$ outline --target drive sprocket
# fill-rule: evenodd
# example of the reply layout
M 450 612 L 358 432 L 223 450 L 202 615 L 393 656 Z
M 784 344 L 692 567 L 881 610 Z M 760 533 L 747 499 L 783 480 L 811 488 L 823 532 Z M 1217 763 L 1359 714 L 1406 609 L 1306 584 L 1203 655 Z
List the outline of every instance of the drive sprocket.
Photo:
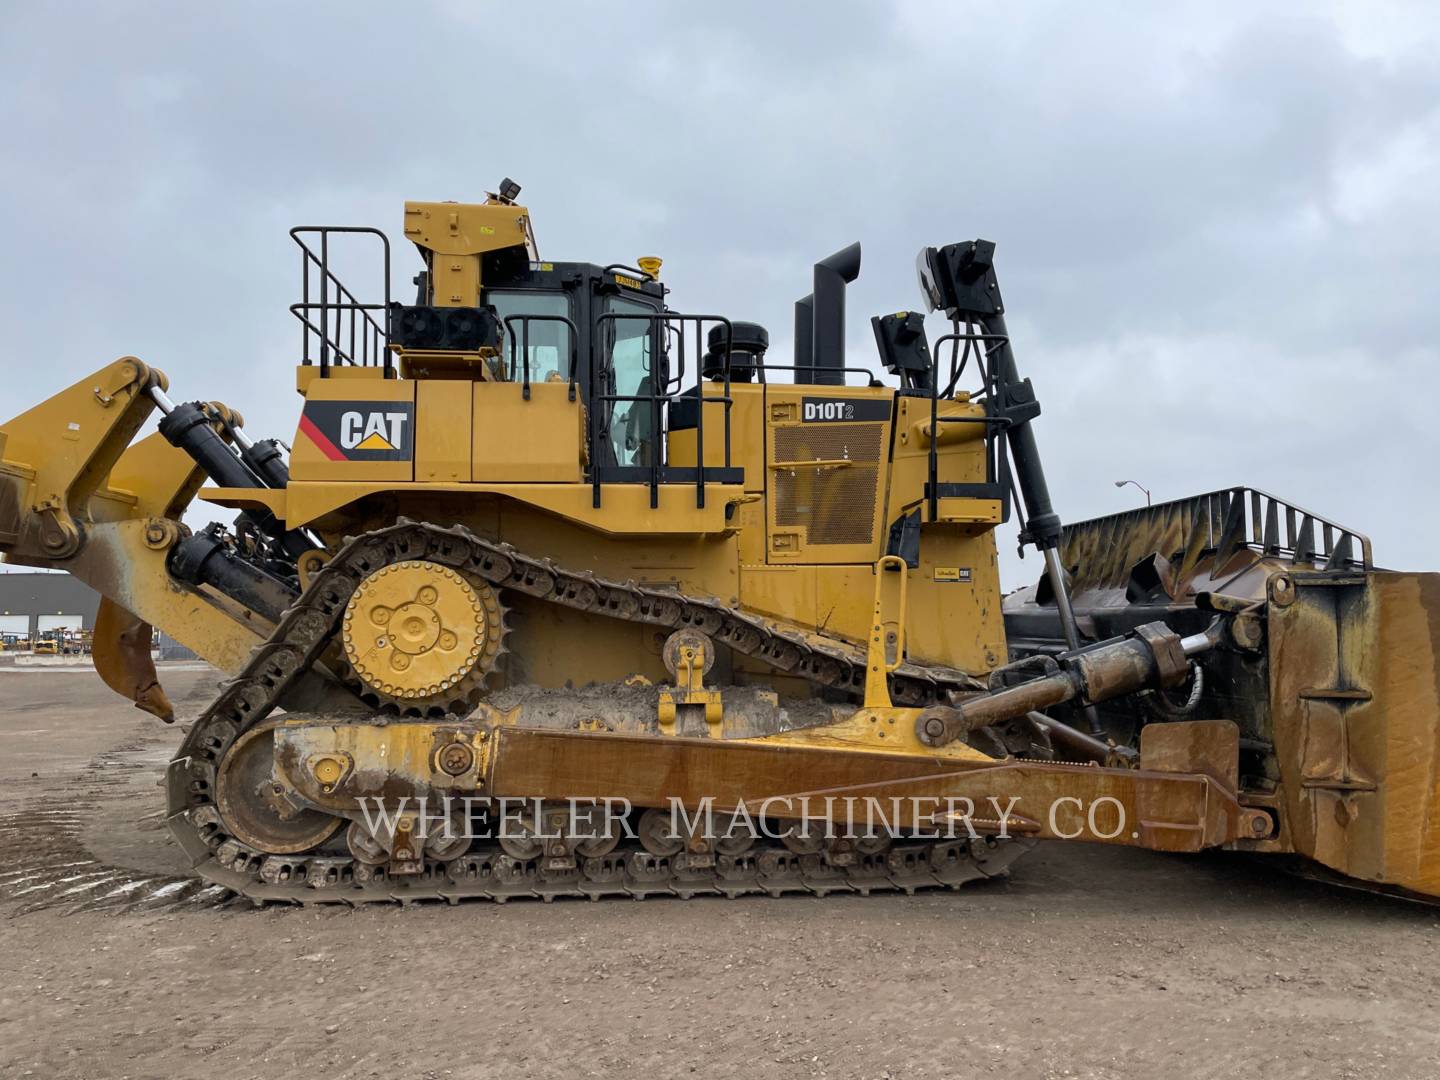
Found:
M 504 651 L 505 610 L 494 587 L 476 576 L 431 561 L 410 559 L 379 568 L 361 582 L 346 606 L 340 635 L 346 660 L 362 686 L 361 696 L 373 705 L 392 706 L 403 713 L 469 712 L 483 692 L 486 679 Z

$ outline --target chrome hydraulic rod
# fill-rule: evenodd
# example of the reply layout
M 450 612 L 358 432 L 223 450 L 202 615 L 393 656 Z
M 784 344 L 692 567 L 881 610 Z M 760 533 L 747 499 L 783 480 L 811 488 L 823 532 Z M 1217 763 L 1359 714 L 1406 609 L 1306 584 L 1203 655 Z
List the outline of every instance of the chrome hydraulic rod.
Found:
M 1141 690 L 1165 688 L 1183 683 L 1189 672 L 1189 657 L 1212 647 L 1219 640 L 1219 618 L 1203 633 L 1183 638 L 1162 622 L 1146 623 L 1121 640 L 1056 657 L 1060 669 L 1036 679 L 958 701 L 953 707 L 929 709 L 917 719 L 917 735 L 926 745 L 943 746 L 966 733 L 1071 701 L 1091 705 Z

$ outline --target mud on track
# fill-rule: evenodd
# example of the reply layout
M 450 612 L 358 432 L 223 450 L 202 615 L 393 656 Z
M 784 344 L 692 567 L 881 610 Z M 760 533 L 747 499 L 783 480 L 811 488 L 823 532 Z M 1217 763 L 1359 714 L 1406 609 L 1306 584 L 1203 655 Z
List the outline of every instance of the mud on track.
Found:
M 187 880 L 162 820 L 161 770 L 180 736 L 116 700 L 91 674 L 0 675 L 0 1077 L 442 1078 L 631 1076 L 836 1077 L 1238 1078 L 1440 1076 L 1440 912 L 1297 880 L 1227 857 L 1189 859 L 1089 847 L 1042 847 L 1018 863 L 1010 880 L 953 893 L 628 902 L 258 910 Z M 209 672 L 161 672 L 183 715 L 195 713 L 216 685 Z

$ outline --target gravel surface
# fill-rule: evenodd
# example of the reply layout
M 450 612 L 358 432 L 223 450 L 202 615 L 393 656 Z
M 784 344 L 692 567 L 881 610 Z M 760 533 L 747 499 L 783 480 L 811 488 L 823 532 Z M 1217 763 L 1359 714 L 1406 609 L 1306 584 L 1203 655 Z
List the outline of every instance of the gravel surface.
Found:
M 0 673 L 0 1076 L 44 1078 L 489 1078 L 629 1076 L 941 1078 L 1426 1078 L 1440 1077 L 1440 911 L 1291 878 L 1268 864 L 1219 855 L 1187 858 L 1078 845 L 1041 847 L 1020 862 L 1009 881 L 920 895 L 626 901 L 259 910 L 187 880 L 161 821 L 160 771 L 179 734 L 127 707 L 91 676 Z M 215 675 L 190 669 L 161 673 L 183 714 L 193 714 L 214 689 Z

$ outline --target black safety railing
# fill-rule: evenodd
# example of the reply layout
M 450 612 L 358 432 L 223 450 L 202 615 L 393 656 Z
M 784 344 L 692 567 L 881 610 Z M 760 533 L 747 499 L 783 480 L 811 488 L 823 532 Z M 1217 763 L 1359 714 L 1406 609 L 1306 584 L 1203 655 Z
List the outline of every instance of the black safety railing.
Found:
M 608 275 L 620 271 L 642 282 L 651 280 L 650 273 L 640 268 L 621 263 L 611 263 L 602 268 L 602 275 Z
M 570 401 L 576 401 L 576 385 L 578 358 L 578 333 L 574 321 L 563 315 L 537 314 L 533 315 L 510 315 L 503 320 L 509 347 L 509 365 L 508 376 L 513 382 L 516 372 L 516 354 L 519 350 L 522 388 L 522 398 L 527 401 L 531 398 L 530 337 L 529 330 L 531 323 L 544 322 L 562 324 L 568 332 L 569 353 L 568 374 L 568 396 Z M 513 325 L 517 323 L 521 326 L 518 335 Z
M 882 386 L 871 369 L 856 367 L 839 367 L 817 366 L 813 364 L 777 364 L 766 361 L 752 366 L 759 383 L 768 385 L 766 373 L 772 371 L 784 371 L 797 372 L 802 370 L 809 372 L 819 371 L 830 372 L 838 372 L 842 374 L 858 374 L 865 377 L 868 386 Z M 821 388 L 834 384 L 802 383 L 797 382 L 792 385 L 813 385 Z
M 1000 499 L 1002 506 L 1002 520 L 1009 520 L 1010 477 L 1000 475 L 1004 462 L 1003 435 L 1011 421 L 999 411 L 999 394 L 993 376 L 993 368 L 985 362 L 987 343 L 998 346 L 1008 340 L 1005 336 L 976 332 L 967 324 L 962 333 L 958 321 L 954 331 L 937 339 L 932 350 L 933 364 L 929 399 L 930 427 L 925 495 L 929 517 L 933 521 L 938 514 L 938 502 L 941 497 L 966 497 Z M 986 480 L 981 484 L 943 483 L 938 476 L 938 452 L 941 424 L 984 424 Z M 985 416 L 939 416 L 939 400 L 953 398 L 960 380 L 973 356 L 980 382 L 980 391 L 968 399 L 985 407 Z M 941 383 L 940 358 L 945 344 L 951 345 L 949 375 L 942 390 Z
M 733 333 L 730 321 L 722 316 L 659 312 L 604 312 L 596 318 L 589 369 L 590 403 L 588 429 L 594 507 L 601 507 L 604 482 L 643 482 L 649 485 L 651 509 L 659 507 L 659 487 L 664 483 L 694 483 L 697 507 L 704 507 L 706 481 L 739 482 L 731 458 L 731 368 Z M 659 344 L 675 331 L 677 369 L 683 372 L 690 339 L 694 341 L 697 377 L 703 366 L 706 323 L 724 327 L 721 378 L 709 384 L 723 389 L 719 396 L 705 394 L 706 381 L 696 378 L 695 467 L 675 467 L 668 464 L 662 413 L 686 398 L 681 390 L 672 391 L 661 357 Z M 600 380 L 614 371 L 614 350 L 617 338 L 614 328 L 621 321 L 643 321 L 649 326 L 650 391 L 631 394 L 605 392 Z M 645 463 L 638 465 L 608 464 L 609 450 L 613 445 L 611 429 L 618 404 L 646 405 L 650 423 L 643 443 Z M 723 465 L 705 466 L 706 412 L 709 405 L 722 406 Z M 656 375 L 666 373 L 667 381 L 657 384 Z M 688 336 L 687 327 L 694 325 L 693 339 Z
M 289 231 L 302 253 L 302 300 L 289 308 L 302 325 L 302 365 L 318 364 L 321 377 L 326 377 L 331 365 L 383 366 L 386 378 L 394 376 L 392 357 L 388 349 L 390 334 L 390 244 L 384 232 L 371 227 L 349 226 L 298 226 Z M 363 303 L 338 279 L 331 266 L 331 237 L 338 235 L 366 235 L 378 238 L 382 246 L 384 300 L 380 303 Z

